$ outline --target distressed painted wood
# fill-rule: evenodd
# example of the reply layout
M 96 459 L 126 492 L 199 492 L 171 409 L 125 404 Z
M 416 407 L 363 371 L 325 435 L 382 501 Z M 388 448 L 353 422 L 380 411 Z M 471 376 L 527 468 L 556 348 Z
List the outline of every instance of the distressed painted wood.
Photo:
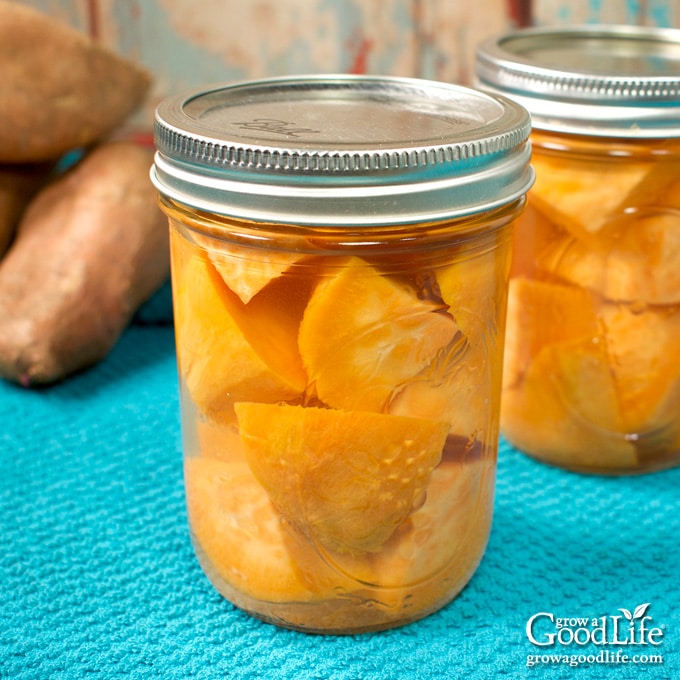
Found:
M 680 2 L 676 0 L 533 0 L 532 20 L 539 25 L 555 25 L 571 23 L 600 23 L 631 24 L 670 27 L 680 27 Z
M 149 126 L 156 103 L 169 94 L 224 81 L 302 73 L 362 73 L 425 77 L 454 82 L 469 82 L 476 44 L 485 37 L 527 24 L 556 25 L 571 23 L 622 23 L 680 27 L 680 0 L 436 0 L 200 0 L 12 0 L 33 6 L 66 22 L 150 69 L 155 77 L 155 85 L 145 109 L 137 118 L 138 123 Z

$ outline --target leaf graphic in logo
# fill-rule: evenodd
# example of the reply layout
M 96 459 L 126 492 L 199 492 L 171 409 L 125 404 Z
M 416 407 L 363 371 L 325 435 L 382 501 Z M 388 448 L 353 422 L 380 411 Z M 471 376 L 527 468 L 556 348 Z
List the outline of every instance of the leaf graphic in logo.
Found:
M 638 606 L 634 611 L 632 618 L 634 619 L 638 619 L 643 617 L 646 611 L 650 605 L 650 603 L 646 603 Z
M 620 608 L 619 611 L 621 611 L 627 620 L 632 621 L 633 619 L 633 614 L 628 610 L 624 608 Z

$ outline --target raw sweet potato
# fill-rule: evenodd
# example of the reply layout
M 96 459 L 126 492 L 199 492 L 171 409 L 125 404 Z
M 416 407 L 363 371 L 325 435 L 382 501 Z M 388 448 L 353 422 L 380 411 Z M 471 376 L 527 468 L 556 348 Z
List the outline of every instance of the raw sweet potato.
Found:
M 0 376 L 24 385 L 55 382 L 98 361 L 108 353 L 139 306 L 159 288 L 169 275 L 167 222 L 156 202 L 156 192 L 148 178 L 152 157 L 152 150 L 127 142 L 109 142 L 94 149 L 73 168 L 40 191 L 26 211 L 19 225 L 14 243 L 0 264 Z
M 69 26 L 20 3 L 0 0 L 0 71 L 2 75 L 2 89 L 0 95 L 0 162 L 13 163 L 54 159 L 74 148 L 91 145 L 106 136 L 140 105 L 151 83 L 150 75 L 132 62 L 101 46 Z
M 0 166 L 0 259 L 3 256 L 9 246 L 22 213 L 35 193 L 46 179 L 50 168 L 50 164 L 28 164 L 26 165 L 8 165 Z

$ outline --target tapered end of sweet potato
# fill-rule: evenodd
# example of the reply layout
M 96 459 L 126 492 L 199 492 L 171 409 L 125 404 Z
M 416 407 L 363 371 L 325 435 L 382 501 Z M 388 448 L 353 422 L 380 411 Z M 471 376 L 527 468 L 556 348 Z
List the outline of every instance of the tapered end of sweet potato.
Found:
M 168 221 L 157 205 L 155 189 L 147 177 L 154 151 L 131 142 L 107 142 L 96 147 L 66 173 L 56 176 L 36 194 L 20 220 L 13 243 L 0 262 L 0 377 L 27 386 L 55 383 L 96 363 L 108 354 L 136 311 L 169 277 Z

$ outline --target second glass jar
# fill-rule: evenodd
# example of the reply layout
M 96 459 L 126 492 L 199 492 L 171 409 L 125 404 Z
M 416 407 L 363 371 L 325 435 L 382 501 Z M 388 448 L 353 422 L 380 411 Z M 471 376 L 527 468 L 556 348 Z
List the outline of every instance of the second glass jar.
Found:
M 495 91 L 510 92 L 533 114 L 532 144 L 536 181 L 529 194 L 527 208 L 517 224 L 509 297 L 501 421 L 502 433 L 512 444 L 537 459 L 577 471 L 611 474 L 646 472 L 680 464 L 680 162 L 680 76 L 680 32 L 628 27 L 576 27 L 529 29 L 488 41 L 480 47 L 477 66 L 480 82 Z

